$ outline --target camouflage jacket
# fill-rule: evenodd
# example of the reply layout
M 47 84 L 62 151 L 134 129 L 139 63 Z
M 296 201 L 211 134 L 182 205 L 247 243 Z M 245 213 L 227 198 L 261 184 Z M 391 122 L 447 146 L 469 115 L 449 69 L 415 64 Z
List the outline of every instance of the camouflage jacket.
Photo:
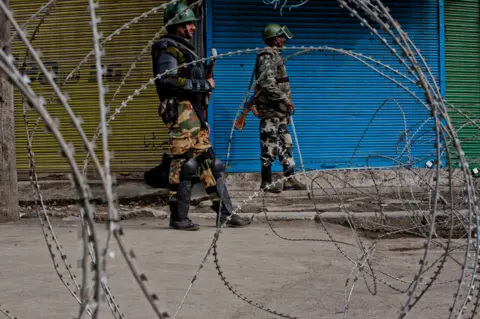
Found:
M 276 117 L 284 118 L 288 116 L 289 112 L 288 107 L 291 102 L 291 91 L 285 65 L 278 49 L 266 47 L 257 54 L 255 70 L 255 74 L 257 81 L 255 89 L 255 102 L 260 118 L 265 119 Z

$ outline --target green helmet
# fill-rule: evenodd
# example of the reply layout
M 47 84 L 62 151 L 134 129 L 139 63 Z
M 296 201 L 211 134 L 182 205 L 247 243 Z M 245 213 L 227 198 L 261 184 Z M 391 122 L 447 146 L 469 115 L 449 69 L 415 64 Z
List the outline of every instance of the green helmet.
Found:
M 170 5 L 165 8 L 164 13 L 164 24 L 166 24 L 178 14 L 180 14 L 173 20 L 172 20 L 170 24 L 173 25 L 190 22 L 198 21 L 192 9 L 190 8 L 181 1 Z
M 278 24 L 272 23 L 265 25 L 265 27 L 263 33 L 263 38 L 264 40 L 275 37 L 284 35 L 288 41 L 289 40 L 293 38 L 293 35 L 289 30 L 287 26 L 283 26 L 283 27 Z

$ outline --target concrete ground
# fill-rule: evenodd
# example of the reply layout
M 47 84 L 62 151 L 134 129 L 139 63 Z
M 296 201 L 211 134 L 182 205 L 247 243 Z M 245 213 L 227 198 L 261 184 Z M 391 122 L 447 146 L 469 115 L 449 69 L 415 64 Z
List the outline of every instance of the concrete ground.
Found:
M 330 242 L 292 241 L 281 239 L 265 224 L 254 223 L 249 229 L 224 229 L 219 242 L 219 259 L 224 274 L 233 287 L 255 303 L 298 318 L 344 318 L 345 284 L 354 265 Z M 38 220 L 29 219 L 18 222 L 0 225 L 0 305 L 19 318 L 71 318 L 78 313 L 78 305 L 58 278 L 54 270 Z M 215 228 L 212 220 L 201 219 L 201 231 L 187 233 L 168 230 L 166 220 L 150 218 L 122 221 L 125 232 L 124 240 L 128 249 L 133 249 L 137 257 L 137 267 L 148 276 L 148 285 L 159 297 L 158 306 L 172 317 L 212 239 Z M 394 238 L 381 240 L 371 260 L 378 279 L 374 296 L 367 290 L 375 287 L 371 277 L 351 279 L 347 285 L 355 284 L 349 308 L 349 318 L 396 318 L 401 305 L 407 300 L 407 295 L 395 291 L 380 282 L 387 282 L 399 289 L 406 289 L 419 266 L 419 261 L 422 257 L 424 240 L 420 238 Z M 278 317 L 253 307 L 232 294 L 222 282 L 211 257 L 200 274 L 178 318 L 233 318 L 237 319 L 256 318 L 269 319 Z M 128 270 L 127 266 L 114 243 L 115 258 L 107 260 L 109 286 L 126 318 L 155 318 L 154 314 Z M 449 259 L 436 283 L 411 312 L 410 318 L 445 318 L 452 303 L 456 282 L 451 282 L 460 274 L 460 267 Z M 66 220 L 54 219 L 54 229 L 80 284 L 81 272 L 79 264 L 82 248 L 78 235 L 79 227 L 76 220 L 70 218 Z M 279 235 L 288 238 L 305 238 L 328 239 L 325 231 L 316 223 L 309 221 L 275 222 L 274 229 Z M 355 238 L 349 228 L 328 224 L 328 228 L 334 239 L 355 245 Z M 360 251 L 353 246 L 339 244 L 340 248 L 354 260 Z M 96 224 L 103 247 L 106 236 L 104 224 Z M 106 305 L 103 303 L 100 318 L 113 318 Z M 429 260 L 434 260 L 443 251 L 433 246 Z M 68 279 L 67 273 L 60 263 L 63 275 Z M 462 252 L 454 254 L 461 260 Z M 367 244 L 373 240 L 364 238 Z M 425 277 L 431 277 L 431 270 Z

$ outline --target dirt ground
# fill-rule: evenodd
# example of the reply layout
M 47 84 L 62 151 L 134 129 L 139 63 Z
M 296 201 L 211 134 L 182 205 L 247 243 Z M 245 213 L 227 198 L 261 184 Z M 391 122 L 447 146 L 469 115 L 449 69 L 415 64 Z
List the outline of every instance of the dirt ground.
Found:
M 349 307 L 348 318 L 397 318 L 400 307 L 407 301 L 407 294 L 398 292 L 386 286 L 384 281 L 399 289 L 406 289 L 418 269 L 423 253 L 424 240 L 420 238 L 381 239 L 370 261 L 378 279 L 374 282 L 371 276 L 349 277 L 354 265 L 330 242 L 281 240 L 266 224 L 253 224 L 250 228 L 224 230 L 219 241 L 219 260 L 224 276 L 236 290 L 259 305 L 296 318 L 344 318 L 345 294 L 349 295 L 350 287 L 355 284 Z M 78 314 L 78 304 L 59 279 L 54 270 L 38 220 L 31 219 L 0 225 L 0 305 L 19 318 L 72 318 Z M 158 307 L 172 318 L 198 266 L 209 246 L 215 229 L 209 220 L 202 220 L 202 229 L 197 232 L 179 232 L 168 229 L 166 220 L 142 219 L 122 222 L 125 232 L 124 240 L 128 248 L 135 251 L 138 269 L 147 275 L 149 288 L 159 296 Z M 239 319 L 254 318 L 269 319 L 278 317 L 250 305 L 230 292 L 218 275 L 213 262 L 213 257 L 209 257 L 177 318 L 198 318 Z M 155 318 L 154 313 L 130 273 L 116 245 L 112 245 L 116 257 L 107 261 L 108 282 L 125 318 Z M 409 318 L 446 318 L 458 283 L 454 281 L 460 275 L 460 266 L 449 258 L 436 283 L 411 312 Z M 81 278 L 80 260 L 82 249 L 77 220 L 64 221 L 55 219 L 54 229 L 80 284 Z M 328 239 L 326 232 L 317 224 L 307 221 L 276 223 L 274 229 L 279 235 L 288 239 Z M 350 229 L 335 225 L 328 225 L 328 229 L 335 240 L 343 241 L 354 245 L 338 244 L 342 251 L 355 261 L 359 253 L 355 237 Z M 102 248 L 105 243 L 106 233 L 104 224 L 96 224 Z M 100 318 L 113 318 L 107 305 L 102 304 Z M 431 262 L 443 252 L 440 248 L 433 247 L 429 256 Z M 61 263 L 60 268 L 65 278 L 69 277 Z M 462 260 L 462 252 L 453 254 L 458 260 Z M 372 239 L 362 238 L 367 245 Z M 425 278 L 430 278 L 433 272 L 429 271 Z

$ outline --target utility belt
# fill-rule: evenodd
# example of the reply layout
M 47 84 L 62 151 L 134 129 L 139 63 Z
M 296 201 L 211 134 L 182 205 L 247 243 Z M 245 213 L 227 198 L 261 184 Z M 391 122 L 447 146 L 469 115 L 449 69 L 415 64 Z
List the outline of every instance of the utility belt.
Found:
M 193 158 L 194 153 L 194 149 L 192 148 L 190 148 L 186 153 L 173 155 L 171 157 L 175 159 L 185 159 L 187 160 Z
M 204 93 L 193 93 L 189 94 L 185 93 L 179 93 L 181 94 L 177 94 L 175 97 L 178 101 L 187 100 L 191 102 L 192 104 L 196 104 L 202 107 L 202 108 L 206 108 L 205 101 L 205 97 L 208 95 Z
M 207 128 L 206 115 L 207 117 L 207 107 L 204 102 L 205 94 L 182 94 L 177 96 L 161 97 L 161 101 L 159 109 L 159 114 L 162 118 L 165 124 L 172 123 L 174 124 L 177 120 L 179 115 L 178 112 L 178 101 L 188 100 L 192 104 L 193 108 L 199 119 L 201 124 L 201 128 Z
M 196 157 L 197 162 L 202 162 L 208 159 L 215 159 L 215 155 L 213 149 L 211 147 L 203 151 L 199 156 Z M 194 158 L 194 154 L 195 150 L 191 147 L 187 152 L 182 154 L 173 155 L 170 157 L 177 159 L 184 159 L 188 160 L 192 158 Z
M 280 78 L 275 78 L 276 84 L 287 83 L 289 82 L 289 77 L 284 77 Z M 255 86 L 255 92 L 257 92 L 256 95 L 258 94 L 262 87 L 261 85 L 257 83 Z

